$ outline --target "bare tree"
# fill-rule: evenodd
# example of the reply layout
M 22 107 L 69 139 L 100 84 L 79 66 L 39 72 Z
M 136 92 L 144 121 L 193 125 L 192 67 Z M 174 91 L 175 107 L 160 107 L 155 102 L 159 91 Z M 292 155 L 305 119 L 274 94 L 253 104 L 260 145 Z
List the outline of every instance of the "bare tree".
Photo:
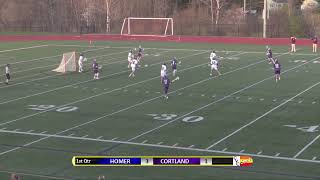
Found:
M 4 13 L 3 9 L 7 8 L 8 0 L 2 0 L 4 1 L 0 1 L 0 28 L 6 24 L 5 11 Z
M 288 0 L 288 15 L 290 16 L 294 14 L 295 8 L 295 0 Z
M 215 22 L 216 26 L 218 24 L 220 19 L 220 15 L 222 8 L 228 4 L 230 0 L 215 0 L 216 4 L 216 17 Z
M 221 12 L 224 7 L 231 1 L 229 0 L 200 0 L 201 2 L 209 7 L 210 7 L 210 11 L 212 27 L 213 27 L 213 24 L 219 24 Z

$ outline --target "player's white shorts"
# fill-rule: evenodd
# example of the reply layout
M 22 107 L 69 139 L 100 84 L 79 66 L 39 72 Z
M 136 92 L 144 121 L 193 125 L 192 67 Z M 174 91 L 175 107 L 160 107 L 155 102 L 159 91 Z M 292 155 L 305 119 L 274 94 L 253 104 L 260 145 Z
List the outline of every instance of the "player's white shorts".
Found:
M 166 76 L 166 72 L 165 71 L 161 71 L 160 76 L 162 77 Z
M 128 58 L 128 62 L 131 63 L 132 61 L 132 60 L 129 56 Z
M 218 70 L 218 66 L 216 65 L 211 65 L 211 70 Z
M 133 65 L 132 63 L 131 67 L 132 71 L 135 71 L 136 69 L 136 65 Z

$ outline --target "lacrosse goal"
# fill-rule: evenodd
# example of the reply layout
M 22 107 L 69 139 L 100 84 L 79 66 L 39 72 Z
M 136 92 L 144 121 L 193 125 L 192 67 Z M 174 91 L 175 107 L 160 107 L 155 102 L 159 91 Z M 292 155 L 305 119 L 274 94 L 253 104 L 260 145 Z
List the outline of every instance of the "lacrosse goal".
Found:
M 52 70 L 52 71 L 64 73 L 68 71 L 76 71 L 77 66 L 76 63 L 76 53 L 74 52 L 67 52 L 69 53 L 64 53 L 61 61 L 59 66 L 56 69 Z
M 129 35 L 150 36 L 172 36 L 174 31 L 173 26 L 173 19 L 171 18 L 143 18 L 133 17 L 129 17 L 124 19 L 121 30 L 121 35 Z

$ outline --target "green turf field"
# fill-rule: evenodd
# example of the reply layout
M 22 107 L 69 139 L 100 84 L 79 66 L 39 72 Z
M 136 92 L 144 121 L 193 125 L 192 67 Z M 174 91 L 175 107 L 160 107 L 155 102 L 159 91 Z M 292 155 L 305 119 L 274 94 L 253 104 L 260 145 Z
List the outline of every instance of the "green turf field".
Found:
M 265 60 L 265 46 L 212 44 L 141 42 L 95 42 L 93 47 L 86 42 L 16 42 L 0 44 L 0 64 L 2 75 L 5 64 L 10 63 L 12 68 L 12 82 L 6 86 L 2 77 L 0 87 L 0 180 L 9 179 L 9 172 L 21 174 L 24 180 L 65 179 L 93 180 L 99 175 L 105 175 L 108 180 L 175 180 L 258 179 L 320 179 L 320 129 L 319 125 L 320 83 L 320 55 L 311 53 L 310 47 L 301 47 L 296 54 L 288 54 L 288 47 L 280 46 L 273 46 L 273 51 L 282 64 L 282 74 L 280 83 L 275 83 L 272 66 Z M 72 167 L 71 160 L 74 155 L 193 155 L 248 155 L 253 157 L 255 163 L 250 167 Z M 50 71 L 60 64 L 62 53 L 75 50 L 84 53 L 89 60 L 85 64 L 86 73 L 74 73 L 60 74 Z M 179 80 L 171 84 L 169 99 L 164 99 L 159 77 L 161 64 L 170 60 L 175 55 L 181 63 L 178 67 Z M 135 78 L 128 78 L 127 55 L 129 48 L 136 48 L 140 43 L 145 49 L 145 55 Z M 213 47 L 221 57 L 221 76 L 209 77 L 208 56 Z M 100 80 L 92 81 L 91 62 L 94 56 L 103 67 Z

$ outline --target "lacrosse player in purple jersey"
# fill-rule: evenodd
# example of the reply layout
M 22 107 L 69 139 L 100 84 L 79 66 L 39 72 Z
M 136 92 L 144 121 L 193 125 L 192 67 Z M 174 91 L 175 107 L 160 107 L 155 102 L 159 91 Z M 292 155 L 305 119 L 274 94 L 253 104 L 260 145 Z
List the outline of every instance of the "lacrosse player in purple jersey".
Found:
M 98 80 L 99 78 L 99 70 L 100 68 L 95 58 L 93 61 L 93 62 L 92 66 L 94 74 L 94 75 L 93 79 Z
M 170 84 L 170 82 L 169 78 L 165 75 L 162 79 L 162 83 L 164 90 L 164 96 L 167 100 L 168 98 L 168 92 Z
M 142 45 L 139 45 L 137 57 L 137 61 L 140 62 L 140 61 L 143 56 L 143 52 L 145 50 L 140 46 Z
M 274 68 L 275 78 L 276 82 L 280 81 L 281 66 L 281 65 L 278 60 L 279 59 L 274 59 L 273 64 L 274 64 Z
M 178 64 L 176 57 L 174 57 L 171 62 L 172 71 L 173 73 L 173 77 L 177 76 L 176 75 L 177 69 L 177 62 Z
M 267 48 L 266 55 L 269 63 L 270 65 L 273 61 L 272 60 L 273 56 L 271 48 L 267 46 Z

